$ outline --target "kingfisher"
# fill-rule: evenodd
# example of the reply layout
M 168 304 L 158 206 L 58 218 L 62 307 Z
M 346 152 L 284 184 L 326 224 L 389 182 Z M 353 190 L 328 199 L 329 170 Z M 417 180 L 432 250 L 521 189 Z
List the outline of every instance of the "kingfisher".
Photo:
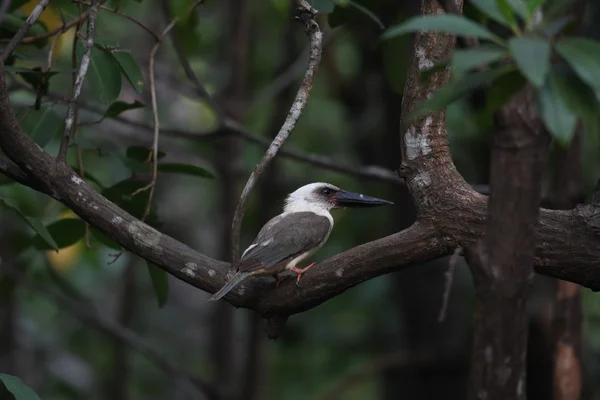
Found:
M 237 285 L 250 276 L 259 275 L 270 275 L 275 278 L 277 288 L 282 278 L 278 274 L 287 270 L 297 274 L 296 283 L 298 287 L 302 275 L 317 263 L 313 262 L 304 268 L 297 268 L 298 264 L 316 253 L 327 241 L 334 225 L 334 220 L 329 210 L 348 207 L 369 207 L 394 204 L 389 201 L 357 193 L 346 191 L 328 183 L 317 182 L 305 185 L 288 195 L 285 201 L 283 212 L 273 218 L 264 225 L 253 242 L 243 253 L 237 266 L 237 271 L 223 287 L 211 297 L 209 301 L 219 300 Z

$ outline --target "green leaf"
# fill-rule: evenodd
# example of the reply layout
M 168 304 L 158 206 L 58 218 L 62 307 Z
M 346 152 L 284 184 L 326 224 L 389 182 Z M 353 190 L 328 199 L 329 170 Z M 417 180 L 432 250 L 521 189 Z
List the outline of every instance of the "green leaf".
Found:
M 598 115 L 600 115 L 600 106 L 591 88 L 581 81 L 577 76 L 569 74 L 559 74 L 557 73 L 552 75 L 555 80 L 556 88 L 560 96 L 566 104 L 570 111 L 581 119 L 589 132 L 598 132 L 600 129 Z
M 64 218 L 66 219 L 61 219 L 47 226 L 47 230 L 56 241 L 57 247 L 60 249 L 70 246 L 76 243 L 85 237 L 85 225 L 84 221 L 78 218 Z M 48 250 L 52 249 L 44 239 L 38 234 L 32 238 L 32 245 L 38 249 L 43 250 Z
M 38 111 L 33 108 L 24 108 L 19 110 L 16 115 L 22 130 L 26 133 L 42 148 L 47 145 L 49 141 L 63 129 L 63 121 L 54 110 L 53 108 L 47 105 L 42 105 Z
M 561 96 L 558 86 L 555 74 L 551 74 L 545 86 L 539 92 L 539 96 L 538 100 L 540 109 L 540 113 L 546 126 L 553 136 L 560 144 L 565 145 L 569 143 L 575 131 L 577 123 L 577 118 L 575 114 L 571 112 L 565 98 Z
M 515 37 L 509 40 L 509 48 L 517 66 L 526 78 L 539 89 L 544 83 L 550 67 L 550 60 L 551 50 L 549 42 L 544 39 L 532 37 Z
M 566 38 L 558 41 L 555 47 L 557 51 L 569 64 L 582 80 L 591 86 L 600 100 L 600 43 L 584 38 Z
M 541 7 L 545 1 L 546 0 L 527 0 L 527 6 L 526 4 L 527 10 L 530 16 L 534 14 L 533 13 Z
M 437 91 L 428 99 L 416 106 L 409 116 L 409 121 L 442 109 L 462 96 L 485 84 L 489 84 L 503 75 L 511 71 L 512 66 L 504 66 L 500 68 L 482 71 L 464 75 L 460 78 L 449 83 Z
M 512 8 L 508 3 L 508 0 L 496 0 L 497 3 L 500 11 L 504 17 L 509 23 L 510 28 L 514 31 L 518 30 L 518 26 L 517 21 Z
M 146 162 L 151 151 L 151 149 L 147 147 L 141 146 L 129 146 L 126 151 L 126 157 L 139 162 Z M 159 151 L 158 150 L 157 157 L 158 160 L 166 156 L 166 153 Z
M 142 217 L 148 202 L 149 196 L 149 190 L 142 191 L 133 196 L 133 193 L 142 188 L 146 187 L 149 182 L 140 180 L 136 180 L 128 179 L 120 182 L 102 191 L 102 195 L 106 197 L 110 201 L 118 205 L 138 219 Z M 155 204 L 152 204 L 151 210 L 146 222 L 152 226 L 157 227 L 159 223 Z
M 385 27 L 382 21 L 370 10 L 364 6 L 352 0 L 348 0 L 348 5 L 355 8 L 365 15 L 377 24 L 381 29 L 385 29 Z
M 126 111 L 134 109 L 143 108 L 145 104 L 135 99 L 134 103 L 129 103 L 122 101 L 116 101 L 110 105 L 104 115 L 104 118 L 109 118 L 117 116 L 122 113 Z
M 51 249 L 58 251 L 58 246 L 50 233 L 42 223 L 38 219 L 31 217 L 27 216 L 21 209 L 18 204 L 10 199 L 4 198 L 0 198 L 0 202 L 1 201 L 8 207 L 12 208 L 38 235 L 49 245 Z
M 118 97 L 121 91 L 121 72 L 120 65 L 112 54 L 107 50 L 94 46 L 92 49 L 88 71 L 85 81 L 88 83 L 96 99 L 104 104 L 109 104 L 115 101 Z M 84 46 L 83 41 L 77 41 L 77 56 L 80 61 L 84 53 Z
M 526 80 L 519 71 L 513 70 L 495 80 L 485 92 L 485 103 L 483 107 L 477 110 L 475 117 L 478 125 L 482 131 L 488 131 L 492 129 L 494 124 L 494 113 L 498 110 L 516 93 L 525 85 Z
M 23 383 L 21 379 L 15 376 L 0 373 L 0 380 L 4 385 L 7 390 L 14 396 L 15 400 L 40 400 L 39 396 L 29 387 Z
M 110 51 L 117 61 L 123 73 L 132 87 L 135 89 L 138 94 L 141 94 L 143 89 L 144 83 L 144 79 L 140 68 L 138 64 L 134 58 L 129 50 L 121 49 L 115 49 Z
M 523 20 L 528 21 L 530 20 L 531 15 L 528 10 L 527 5 L 523 0 L 506 0 L 508 4 L 515 13 L 520 16 Z
M 421 30 L 442 32 L 446 33 L 455 34 L 461 36 L 472 36 L 477 38 L 489 40 L 497 43 L 502 44 L 502 39 L 495 35 L 486 28 L 461 16 L 449 14 L 443 14 L 441 15 L 430 15 L 414 17 L 409 19 L 403 23 L 392 27 L 384 32 L 381 39 L 388 39 L 400 35 Z
M 148 271 L 151 279 L 154 290 L 156 294 L 159 307 L 163 307 L 166 302 L 168 298 L 169 290 L 168 273 L 154 264 L 149 262 L 147 262 Z
M 208 178 L 214 178 L 214 175 L 205 169 L 197 166 L 184 164 L 174 163 L 164 163 L 162 164 L 158 164 L 157 168 L 159 172 L 168 173 L 179 173 Z
M 50 78 L 59 73 L 59 71 L 42 71 L 40 67 L 30 69 L 15 67 L 8 67 L 11 69 L 17 70 L 16 72 L 28 83 L 29 83 L 36 92 L 46 96 L 49 90 Z
M 500 60 L 509 54 L 503 49 L 499 47 L 481 46 L 468 50 L 455 50 L 452 57 L 452 71 L 456 74 L 461 74 L 479 66 Z
M 332 0 L 309 0 L 309 2 L 318 12 L 323 14 L 330 13 L 333 11 L 335 5 L 334 4 Z
M 493 20 L 502 25 L 507 26 L 511 26 L 514 22 L 514 18 L 510 19 L 503 15 L 499 6 L 497 0 L 471 0 L 471 3 L 484 14 Z
M 26 17 L 20 17 L 16 15 L 12 14 L 4 14 L 2 21 L 2 28 L 15 33 L 25 24 Z M 47 31 L 44 25 L 36 21 L 28 30 L 26 36 L 34 36 L 46 33 Z

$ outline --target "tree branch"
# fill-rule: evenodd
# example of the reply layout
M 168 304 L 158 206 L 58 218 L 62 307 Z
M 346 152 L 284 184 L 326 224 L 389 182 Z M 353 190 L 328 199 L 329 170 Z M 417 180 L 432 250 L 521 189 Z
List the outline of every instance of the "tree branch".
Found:
M 50 0 L 41 0 L 38 4 L 33 10 L 24 23 L 4 49 L 3 53 L 0 57 L 0 61 L 3 65 L 8 58 L 20 43 L 30 28 L 37 20 L 41 14 L 45 9 L 48 5 Z
M 320 263 L 320 267 L 309 270 L 303 277 L 304 285 L 298 290 L 292 282 L 284 282 L 276 290 L 271 278 L 253 278 L 239 285 L 226 296 L 226 300 L 236 306 L 253 309 L 265 316 L 276 316 L 283 320 L 289 315 L 307 310 L 366 280 L 419 263 L 452 254 L 455 248 L 472 245 L 484 232 L 487 209 L 487 198 L 474 192 L 458 173 L 451 160 L 442 115 L 438 113 L 415 122 L 403 130 L 402 145 L 405 156 L 401 170 L 419 210 L 419 219 L 412 227 L 390 236 L 356 247 Z M 47 154 L 22 132 L 16 120 L 8 96 L 3 68 L 0 64 L 0 147 L 13 163 L 0 161 L 0 170 L 20 182 L 59 200 L 91 225 L 128 250 L 159 266 L 172 275 L 202 290 L 213 293 L 225 284 L 226 274 L 230 264 L 209 258 L 138 220 L 99 194 L 70 168 Z M 600 290 L 600 269 L 597 261 L 600 257 L 600 223 L 597 210 L 591 206 L 579 206 L 571 211 L 540 210 L 540 221 L 536 237 L 536 257 L 534 263 L 537 272 L 548 276 L 571 281 L 594 290 Z M 436 74 L 423 83 L 418 79 L 419 65 L 427 65 L 426 61 L 447 55 L 453 42 L 444 35 L 418 33 L 414 47 L 419 49 L 411 65 L 403 106 L 403 115 L 419 101 L 446 82 L 447 73 Z
M 322 33 L 319 26 L 315 20 L 316 10 L 311 7 L 306 0 L 297 0 L 296 17 L 304 24 L 306 33 L 310 38 L 310 52 L 308 64 L 303 80 L 285 121 L 279 132 L 269 147 L 263 158 L 255 168 L 248 180 L 243 190 L 233 218 L 231 239 L 232 239 L 231 249 L 232 255 L 231 254 L 232 263 L 236 263 L 239 257 L 239 245 L 241 226 L 242 220 L 245 212 L 245 208 L 248 197 L 256 182 L 269 163 L 276 155 L 293 130 L 298 119 L 307 103 L 314 81 L 315 75 L 317 71 L 321 56 L 322 48 Z
M 88 21 L 87 37 L 85 43 L 85 49 L 75 81 L 72 96 L 70 100 L 65 121 L 65 128 L 59 150 L 57 159 L 61 162 L 65 163 L 69 144 L 69 141 L 76 123 L 77 100 L 80 94 L 88 68 L 94 43 L 95 33 L 95 24 L 98 11 L 100 4 L 99 0 L 92 0 Z

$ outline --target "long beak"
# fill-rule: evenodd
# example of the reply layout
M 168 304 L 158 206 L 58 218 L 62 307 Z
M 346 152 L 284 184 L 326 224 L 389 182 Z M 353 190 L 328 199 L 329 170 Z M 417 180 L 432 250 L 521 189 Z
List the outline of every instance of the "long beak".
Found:
M 338 207 L 369 207 L 385 205 L 391 205 L 395 203 L 389 201 L 365 195 L 346 191 L 341 191 L 335 195 L 336 202 Z

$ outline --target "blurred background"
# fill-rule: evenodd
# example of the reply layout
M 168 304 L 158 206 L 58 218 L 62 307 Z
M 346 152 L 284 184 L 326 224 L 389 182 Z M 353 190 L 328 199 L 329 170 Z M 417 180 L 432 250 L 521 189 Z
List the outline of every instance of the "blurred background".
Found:
M 191 381 L 200 380 L 229 399 L 466 399 L 473 293 L 469 268 L 462 259 L 458 263 L 445 320 L 438 322 L 449 259 L 442 259 L 365 282 L 316 308 L 290 318 L 282 338 L 267 340 L 262 319 L 246 310 L 206 302 L 209 295 L 171 277 L 166 285 L 142 259 L 121 250 L 97 232 L 86 232 L 83 222 L 59 203 L 0 176 L 0 197 L 14 199 L 24 212 L 42 220 L 64 246 L 58 253 L 30 240 L 35 233 L 13 213 L 0 213 L 0 373 L 16 374 L 44 399 L 203 399 L 204 391 Z M 86 81 L 80 103 L 78 135 L 68 161 L 106 194 L 109 189 L 125 207 L 140 207 L 145 197 L 123 198 L 141 185 L 130 176 L 147 174 L 139 148 L 152 146 L 152 117 L 148 79 L 148 55 L 155 42 L 154 37 L 122 14 L 127 14 L 159 34 L 175 14 L 182 19 L 160 45 L 156 58 L 156 83 L 161 131 L 159 145 L 164 162 L 193 165 L 196 170 L 158 174 L 155 206 L 149 220 L 165 233 L 214 258 L 228 260 L 231 219 L 243 185 L 264 152 L 264 142 L 275 136 L 286 116 L 306 66 L 308 41 L 301 24 L 294 21 L 291 0 L 208 0 L 190 13 L 191 0 L 107 1 L 104 6 L 119 12 L 99 11 L 97 37 L 130 50 L 144 77 L 141 94 L 123 78 L 118 99 L 130 103 L 137 100 L 146 105 L 100 121 L 108 107 L 91 80 Z M 301 153 L 299 158 L 281 154 L 271 165 L 252 194 L 243 224 L 242 249 L 249 245 L 264 222 L 280 212 L 286 194 L 307 183 L 320 181 L 394 201 L 396 207 L 335 212 L 336 226 L 327 244 L 314 256 L 317 262 L 357 245 L 397 232 L 415 221 L 415 209 L 405 188 L 391 179 L 378 179 L 318 166 L 298 159 L 304 154 L 319 154 L 344 167 L 376 166 L 393 171 L 400 165 L 399 121 L 404 79 L 412 52 L 408 37 L 379 42 L 382 29 L 418 13 L 418 2 L 392 0 L 352 1 L 368 11 L 342 2 L 317 19 L 325 34 L 322 60 L 308 105 L 284 148 Z M 31 108 L 36 96 L 19 73 L 9 73 L 10 94 L 23 126 L 31 134 L 48 132 L 43 148 L 56 155 L 71 84 L 73 30 L 67 31 L 54 45 L 52 66 L 57 71 L 42 102 L 44 117 L 33 120 L 21 111 Z M 528 391 L 530 399 L 552 399 L 552 327 L 556 281 L 537 277 L 530 305 L 531 318 Z M 467 100 L 454 103 L 446 111 L 454 162 L 469 183 L 485 186 L 488 178 L 490 127 L 478 117 L 476 108 Z M 583 375 L 585 399 L 600 399 L 600 297 L 583 288 L 581 306 Z M 600 172 L 600 138 L 586 135 L 581 139 L 582 171 L 581 192 L 587 202 Z M 185 75 L 176 51 L 185 54 L 192 70 L 224 113 L 248 128 L 245 134 L 222 128 L 218 114 Z M 54 29 L 78 16 L 77 2 L 56 1 L 41 16 L 44 30 Z M 21 46 L 14 65 L 31 68 L 45 63 L 51 42 L 43 46 Z M 594 36 L 598 33 L 595 3 L 590 3 L 586 22 Z M 554 151 L 548 163 L 546 198 L 552 194 Z M 109 68 L 99 57 L 89 71 L 99 70 L 97 82 Z M 16 2 L 26 16 L 37 2 Z M 157 302 L 157 291 L 164 296 L 169 292 L 164 306 Z M 114 82 L 107 81 L 100 88 L 109 91 Z M 313 1 L 316 7 L 328 7 L 328 2 Z M 1 39 L 13 36 L 4 30 Z

